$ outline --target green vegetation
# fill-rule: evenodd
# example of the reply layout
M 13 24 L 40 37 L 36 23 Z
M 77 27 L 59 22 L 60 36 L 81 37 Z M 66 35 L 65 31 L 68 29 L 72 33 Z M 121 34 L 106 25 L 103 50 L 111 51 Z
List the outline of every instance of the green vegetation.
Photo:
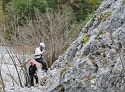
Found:
M 99 20 L 101 20 L 101 16 L 99 14 L 98 19 Z
M 125 0 L 123 0 L 123 4 L 125 4 Z
M 90 83 L 94 86 L 96 86 L 96 83 Z
M 102 34 L 103 34 L 102 30 L 100 30 L 97 35 L 98 36 Z
M 60 54 L 64 53 L 66 49 L 78 36 L 81 30 L 88 21 L 92 17 L 96 10 L 103 0 L 2 0 L 0 3 L 0 18 L 5 21 L 4 22 L 4 32 L 5 32 L 4 36 L 7 42 L 8 42 L 13 45 L 19 46 L 23 47 L 19 50 L 25 51 L 25 53 L 29 53 L 27 52 L 33 53 L 33 49 L 31 48 L 35 48 L 38 45 L 41 40 L 45 42 L 47 48 L 46 48 L 48 52 L 46 52 L 47 54 L 45 57 L 47 62 L 49 62 L 49 66 L 55 61 Z M 85 34 L 82 40 L 83 44 L 89 40 L 89 36 Z M 109 16 L 109 13 L 106 13 L 106 16 Z
M 2 5 L 2 1 L 0 1 L 0 21 L 2 21 L 5 17 L 5 13 L 4 15 L 3 11 L 2 7 L 3 9 Z
M 92 75 L 91 77 L 91 81 L 93 79 L 95 79 L 95 75 Z
M 100 22 L 102 22 L 106 20 L 111 14 L 111 12 L 109 11 L 106 12 L 99 15 L 97 16 L 99 17 L 97 17 Z
M 16 13 L 20 16 L 22 16 L 23 12 L 24 14 L 24 15 L 29 17 L 29 16 L 34 17 L 35 15 L 34 16 L 35 10 L 35 8 L 39 10 L 40 13 L 45 13 L 46 11 L 46 9 L 50 8 L 51 9 L 55 9 L 56 7 L 56 0 L 13 0 L 13 7 L 16 11 Z M 30 15 L 28 16 L 28 14 L 32 14 Z
M 112 13 L 110 12 L 106 12 L 105 15 L 107 17 Z
M 89 40 L 90 36 L 89 35 L 85 33 L 82 39 L 82 42 L 85 43 Z
M 11 0 L 13 1 L 9 0 L 3 0 L 3 8 L 6 12 L 6 9 L 9 13 L 10 9 L 13 9 L 17 15 L 20 19 L 21 20 L 25 21 L 26 19 L 26 17 L 28 17 L 32 19 L 36 18 L 35 17 L 35 13 L 37 9 L 40 13 L 41 14 L 45 13 L 47 11 L 51 11 L 67 9 L 67 8 L 71 7 L 72 11 L 73 9 L 74 14 L 75 18 L 74 16 L 75 21 L 79 22 L 85 20 L 87 16 L 91 13 L 96 10 L 102 1 L 102 0 L 77 0 L 79 1 L 74 0 L 70 0 L 66 1 L 62 0 Z M 12 2 L 10 6 L 9 2 Z

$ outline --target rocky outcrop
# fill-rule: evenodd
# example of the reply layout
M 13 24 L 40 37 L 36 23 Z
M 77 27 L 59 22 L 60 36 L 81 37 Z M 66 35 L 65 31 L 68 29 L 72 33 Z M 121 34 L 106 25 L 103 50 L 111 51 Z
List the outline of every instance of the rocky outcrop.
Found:
M 85 26 L 78 37 L 71 45 L 63 55 L 59 57 L 59 59 L 55 62 L 51 68 L 51 70 L 57 69 L 58 70 L 57 75 L 56 75 L 50 79 L 49 78 L 49 82 L 47 85 L 46 92 L 124 92 L 125 88 L 125 5 L 123 0 L 104 0 L 98 9 L 96 13 L 92 18 Z

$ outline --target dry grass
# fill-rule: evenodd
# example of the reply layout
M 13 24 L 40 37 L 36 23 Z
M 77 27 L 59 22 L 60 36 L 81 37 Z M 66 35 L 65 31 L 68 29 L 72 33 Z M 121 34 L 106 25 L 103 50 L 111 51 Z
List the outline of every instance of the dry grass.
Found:
M 125 4 L 125 0 L 123 0 L 123 4 Z

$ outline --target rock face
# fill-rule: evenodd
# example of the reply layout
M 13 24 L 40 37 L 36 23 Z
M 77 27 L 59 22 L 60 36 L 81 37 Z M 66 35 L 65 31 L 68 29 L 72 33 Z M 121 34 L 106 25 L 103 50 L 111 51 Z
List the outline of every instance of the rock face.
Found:
M 63 55 L 59 57 L 59 59 L 55 62 L 51 68 L 51 70 L 57 69 L 58 71 L 57 75 L 55 75 L 50 79 L 48 84 L 47 85 L 46 92 L 124 92 L 125 88 L 125 4 L 125 0 L 104 0 L 93 17 L 85 26 L 76 40 L 71 45 Z

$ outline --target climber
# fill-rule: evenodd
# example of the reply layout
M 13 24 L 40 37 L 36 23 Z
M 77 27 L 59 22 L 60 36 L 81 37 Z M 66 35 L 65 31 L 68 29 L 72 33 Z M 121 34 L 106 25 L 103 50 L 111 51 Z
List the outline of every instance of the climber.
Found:
M 34 58 L 37 62 L 42 64 L 42 70 L 47 73 L 48 68 L 47 65 L 47 64 L 43 58 L 43 54 L 45 51 L 45 44 L 44 43 L 40 43 L 40 46 L 36 48 L 35 53 L 35 57 Z
M 29 72 L 30 82 L 30 86 L 34 86 L 34 78 L 35 76 L 36 84 L 38 84 L 38 80 L 37 71 L 36 63 L 35 65 L 33 60 L 30 60 Z

